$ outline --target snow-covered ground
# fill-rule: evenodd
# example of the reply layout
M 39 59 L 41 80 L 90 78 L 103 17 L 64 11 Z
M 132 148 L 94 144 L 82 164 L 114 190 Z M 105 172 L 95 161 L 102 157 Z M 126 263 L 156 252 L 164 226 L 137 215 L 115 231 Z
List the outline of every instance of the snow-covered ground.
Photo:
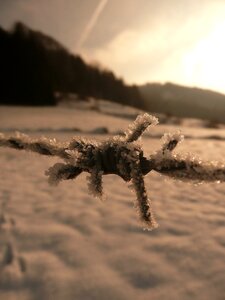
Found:
M 129 299 L 154 300 L 171 299 L 224 300 L 225 290 L 225 184 L 204 184 L 196 186 L 191 184 L 171 180 L 154 173 L 148 174 L 145 179 L 148 192 L 153 202 L 155 214 L 160 227 L 152 232 L 143 231 L 137 220 L 137 215 L 133 205 L 135 197 L 126 184 L 118 176 L 110 175 L 104 176 L 104 189 L 107 199 L 104 203 L 94 199 L 87 191 L 86 175 L 82 174 L 75 180 L 62 182 L 57 188 L 48 185 L 44 171 L 61 159 L 47 157 L 12 149 L 0 148 L 0 299 L 30 299 L 59 300 L 63 299 L 94 300 L 110 299 L 115 300 Z M 91 109 L 87 106 L 42 108 L 0 107 L 0 131 L 9 134 L 15 130 L 23 131 L 32 136 L 56 137 L 59 141 L 65 141 L 77 134 L 93 139 L 102 140 L 126 129 L 129 123 L 135 118 L 137 111 L 110 104 L 102 104 L 99 111 Z M 215 130 L 200 127 L 189 126 L 187 120 L 181 125 L 159 125 L 151 129 L 142 140 L 146 156 L 161 146 L 159 137 L 165 132 L 181 131 L 189 137 L 177 148 L 176 152 L 192 152 L 206 160 L 216 160 L 225 161 L 225 129 Z M 103 127 L 107 129 L 104 134 Z

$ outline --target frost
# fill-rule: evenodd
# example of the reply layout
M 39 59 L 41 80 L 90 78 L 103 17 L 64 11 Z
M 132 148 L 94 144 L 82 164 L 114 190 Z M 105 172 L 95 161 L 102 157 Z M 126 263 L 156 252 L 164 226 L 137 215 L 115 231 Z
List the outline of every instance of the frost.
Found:
M 125 141 L 129 143 L 130 143 L 137 140 L 150 125 L 152 125 L 153 126 L 158 124 L 158 120 L 157 118 L 146 113 L 143 115 L 138 116 L 134 122 L 129 126 L 127 131 L 125 133 Z
M 147 128 L 158 123 L 158 119 L 145 113 L 136 119 L 122 136 L 117 136 L 102 142 L 91 141 L 80 138 L 74 138 L 68 143 L 61 144 L 54 139 L 40 138 L 42 139 L 33 139 L 20 133 L 15 134 L 15 136 L 7 137 L 3 134 L 0 134 L 0 146 L 5 147 L 10 147 L 19 150 L 25 150 L 35 152 L 42 155 L 57 156 L 65 161 L 62 163 L 57 163 L 48 169 L 45 174 L 48 176 L 49 183 L 55 185 L 64 180 L 74 179 L 83 172 L 88 172 L 88 188 L 91 194 L 99 198 L 104 199 L 102 180 L 104 174 L 115 174 L 121 177 L 123 180 L 132 184 L 132 189 L 136 195 L 135 207 L 138 211 L 140 219 L 145 228 L 150 230 L 157 227 L 152 208 L 152 202 L 148 197 L 144 181 L 144 176 L 153 170 L 161 174 L 184 181 L 205 182 L 215 181 L 216 182 L 225 182 L 225 165 L 218 162 L 205 162 L 191 154 L 185 156 L 174 154 L 173 151 L 178 144 L 184 139 L 180 132 L 168 133 L 163 136 L 161 149 L 154 153 L 148 157 L 144 157 L 143 151 L 141 146 L 137 141 Z
M 45 173 L 45 175 L 49 177 L 48 180 L 49 184 L 54 185 L 58 185 L 59 182 L 63 180 L 73 179 L 78 176 L 81 172 L 81 169 L 78 168 L 72 165 L 60 163 L 56 163 L 56 164 L 49 168 Z
M 162 138 L 163 143 L 161 152 L 162 151 L 164 154 L 167 150 L 169 152 L 173 151 L 175 147 L 176 147 L 178 143 L 182 142 L 184 140 L 184 136 L 179 132 L 174 132 L 176 133 L 166 133 Z
M 204 162 L 200 159 L 190 154 L 185 156 L 186 155 L 171 155 L 170 157 L 157 154 L 150 157 L 153 165 L 154 170 L 158 171 L 164 175 L 177 179 L 184 181 L 207 182 L 214 182 L 218 181 L 223 182 L 225 181 L 225 164 L 218 162 Z
M 138 210 L 141 223 L 143 223 L 144 227 L 150 230 L 151 230 L 158 227 L 158 225 L 156 221 L 155 220 L 152 209 L 152 204 L 150 200 L 148 198 L 147 193 L 145 188 L 144 179 L 141 171 L 140 166 L 137 162 L 133 167 L 131 173 L 132 183 L 134 192 L 136 193 L 137 201 L 136 205 L 135 206 Z
M 89 193 L 95 197 L 100 199 L 103 200 L 105 198 L 103 194 L 102 178 L 103 172 L 101 171 L 93 170 L 87 177 Z

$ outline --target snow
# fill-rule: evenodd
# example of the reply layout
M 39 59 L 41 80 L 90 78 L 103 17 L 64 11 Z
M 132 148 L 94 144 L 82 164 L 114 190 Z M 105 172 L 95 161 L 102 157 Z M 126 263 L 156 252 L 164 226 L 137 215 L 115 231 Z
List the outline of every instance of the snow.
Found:
M 44 171 L 61 162 L 59 158 L 43 156 L 34 153 L 5 148 L 0 148 L 0 285 L 0 299 L 61 299 L 96 300 L 107 299 L 147 299 L 155 300 L 168 299 L 194 299 L 199 300 L 224 299 L 225 287 L 225 184 L 210 183 L 197 185 L 170 179 L 152 171 L 145 178 L 146 189 L 151 199 L 155 217 L 160 226 L 152 231 L 144 231 L 135 210 L 135 196 L 120 177 L 113 175 L 103 176 L 103 184 L 106 201 L 102 202 L 89 195 L 86 179 L 87 174 L 83 173 L 74 180 L 63 181 L 56 187 L 48 184 Z M 121 107 L 118 115 L 113 104 L 107 106 L 107 112 L 78 108 L 57 107 L 53 108 L 0 107 L 0 132 L 10 134 L 16 130 L 27 133 L 34 138 L 44 136 L 63 142 L 71 140 L 74 132 L 64 129 L 80 128 L 79 134 L 90 140 L 102 141 L 116 133 L 124 131 L 135 118 L 122 118 L 128 114 L 127 108 Z M 159 138 L 166 132 L 180 132 L 190 137 L 176 147 L 174 154 L 191 152 L 205 160 L 224 162 L 225 137 L 224 130 L 214 130 L 201 127 L 188 127 L 185 119 L 185 126 L 156 125 L 142 139 L 145 155 L 150 155 L 161 148 L 162 142 Z M 107 127 L 110 134 L 89 134 L 96 127 Z M 207 138 L 215 135 L 221 139 Z

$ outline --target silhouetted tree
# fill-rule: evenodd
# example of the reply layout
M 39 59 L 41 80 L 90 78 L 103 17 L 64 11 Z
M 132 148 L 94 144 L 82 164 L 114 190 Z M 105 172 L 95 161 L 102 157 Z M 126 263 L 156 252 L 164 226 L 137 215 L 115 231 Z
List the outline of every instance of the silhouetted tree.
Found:
M 101 98 L 139 107 L 143 104 L 137 86 L 129 86 L 125 85 L 122 79 L 118 79 L 111 71 L 101 69 L 86 64 L 81 57 L 71 54 L 63 46 L 53 39 L 37 31 L 33 31 L 19 21 L 9 33 L 0 28 L 0 59 L 1 73 L 0 81 L 1 85 L 0 90 L 0 103 L 5 104 L 32 105 L 55 105 L 57 101 L 54 96 L 55 90 L 63 94 L 70 93 L 78 94 L 81 98 L 92 97 Z

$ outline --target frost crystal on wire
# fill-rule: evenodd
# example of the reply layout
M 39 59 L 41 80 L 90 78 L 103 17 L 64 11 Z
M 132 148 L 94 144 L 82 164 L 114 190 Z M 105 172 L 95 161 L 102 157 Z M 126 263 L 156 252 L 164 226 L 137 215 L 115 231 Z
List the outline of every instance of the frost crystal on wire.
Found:
M 32 139 L 25 135 L 18 133 L 14 136 L 8 137 L 0 133 L 0 146 L 13 148 L 19 150 L 26 150 L 49 156 L 57 156 L 64 160 L 64 163 L 57 163 L 48 169 L 45 174 L 49 177 L 49 184 L 57 184 L 63 180 L 74 179 L 84 171 L 89 173 L 88 180 L 89 191 L 96 197 L 103 198 L 102 176 L 108 174 L 115 174 L 119 176 L 126 182 L 131 181 L 133 189 L 136 195 L 136 202 L 135 206 L 139 213 L 140 219 L 146 228 L 151 229 L 157 227 L 152 210 L 152 204 L 147 194 L 144 181 L 144 176 L 153 170 L 167 176 L 185 181 L 189 180 L 196 181 L 214 181 L 225 182 L 225 164 L 214 162 L 204 162 L 196 158 L 192 155 L 184 156 L 173 154 L 172 152 L 179 142 L 183 141 L 183 137 L 179 132 L 171 134 L 165 134 L 162 139 L 162 146 L 160 150 L 153 154 L 148 158 L 144 157 L 142 147 L 137 141 L 150 125 L 157 125 L 158 119 L 145 113 L 144 115 L 138 117 L 123 135 L 101 142 L 89 141 L 82 139 L 73 138 L 70 142 L 62 144 L 50 139 L 45 138 L 39 139 Z

